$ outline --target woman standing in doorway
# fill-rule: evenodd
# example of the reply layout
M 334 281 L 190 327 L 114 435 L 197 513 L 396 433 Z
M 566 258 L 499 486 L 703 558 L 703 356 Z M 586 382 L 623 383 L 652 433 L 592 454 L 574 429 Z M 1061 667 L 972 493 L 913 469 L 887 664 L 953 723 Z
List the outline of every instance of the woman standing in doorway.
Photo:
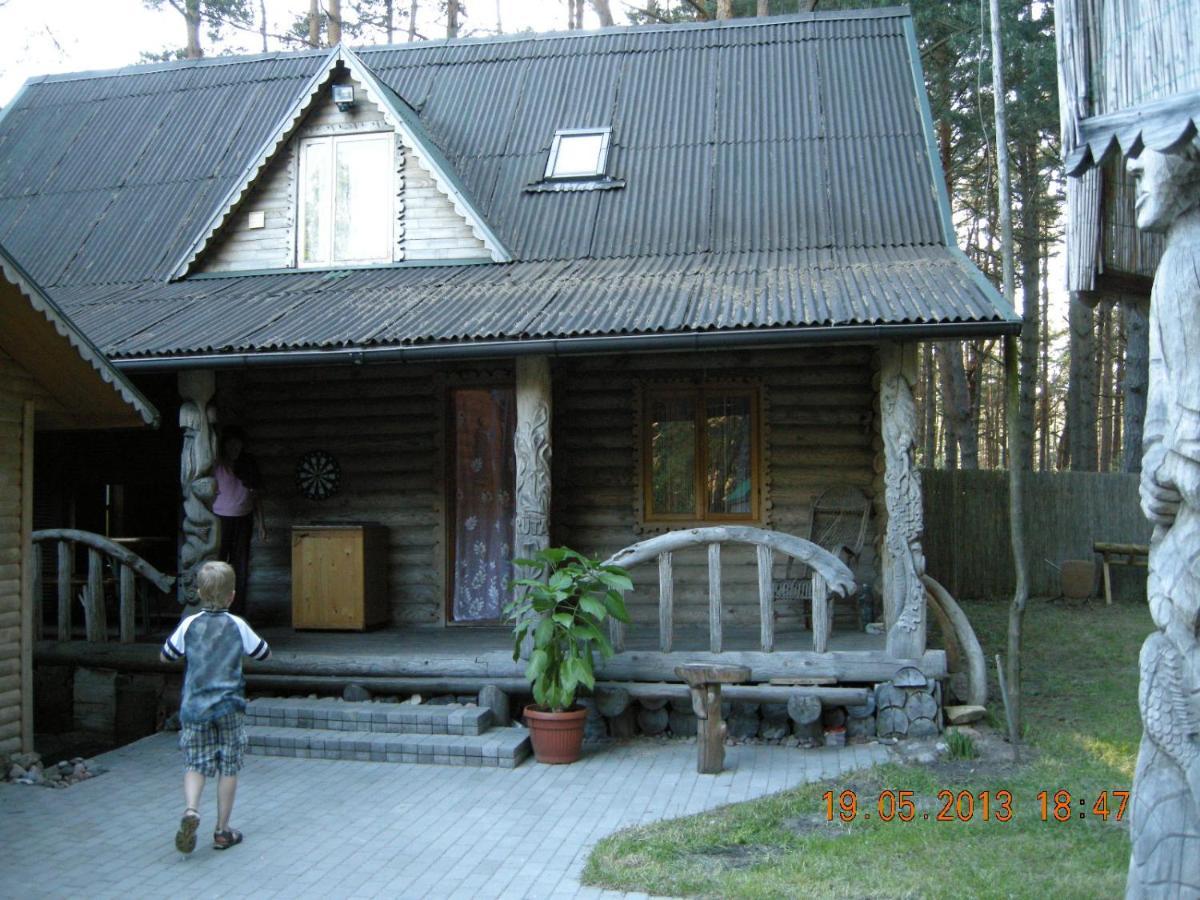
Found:
M 247 583 L 252 533 L 256 532 L 260 541 L 266 539 L 260 502 L 261 478 L 256 461 L 245 449 L 245 434 L 239 427 L 232 426 L 222 430 L 218 460 L 215 468 L 217 494 L 213 502 L 213 512 L 219 518 L 221 539 L 218 558 L 232 566 L 236 576 L 235 595 L 231 610 L 245 617 L 248 607 Z

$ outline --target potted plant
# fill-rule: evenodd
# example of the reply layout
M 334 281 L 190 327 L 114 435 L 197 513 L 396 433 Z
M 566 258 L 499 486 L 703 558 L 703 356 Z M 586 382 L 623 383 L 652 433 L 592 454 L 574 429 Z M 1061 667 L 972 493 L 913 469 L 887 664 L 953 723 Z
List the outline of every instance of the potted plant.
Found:
M 514 661 L 519 659 L 528 639 L 529 653 L 525 676 L 530 682 L 535 703 L 524 708 L 536 760 L 545 763 L 570 763 L 580 757 L 587 710 L 574 704 L 578 687 L 595 688 L 593 652 L 597 648 L 605 659 L 614 653 L 604 630 L 604 622 L 609 616 L 626 623 L 629 619 L 621 593 L 633 587 L 628 575 L 621 567 L 604 565 L 566 547 L 537 551 L 533 559 L 514 559 L 514 564 L 524 568 L 527 576 L 513 581 L 514 598 L 505 608 L 505 617 L 514 623 Z

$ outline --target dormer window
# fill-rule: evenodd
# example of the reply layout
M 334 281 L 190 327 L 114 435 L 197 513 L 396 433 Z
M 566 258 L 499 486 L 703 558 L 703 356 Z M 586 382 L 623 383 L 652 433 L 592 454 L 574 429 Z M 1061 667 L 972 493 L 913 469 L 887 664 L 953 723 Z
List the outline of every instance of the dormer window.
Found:
M 388 263 L 392 261 L 394 209 L 393 205 L 394 135 L 389 133 L 335 135 L 305 139 L 300 146 L 298 202 L 297 263 L 300 267 Z
M 545 180 L 595 178 L 604 176 L 612 128 L 587 128 L 583 129 L 564 129 L 556 132 L 552 144 L 545 174 Z

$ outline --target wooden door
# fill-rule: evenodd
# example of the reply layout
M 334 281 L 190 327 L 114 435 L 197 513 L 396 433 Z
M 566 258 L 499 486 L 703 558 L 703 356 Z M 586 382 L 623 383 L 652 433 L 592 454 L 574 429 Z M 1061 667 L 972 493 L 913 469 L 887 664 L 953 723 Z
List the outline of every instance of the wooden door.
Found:
M 514 436 L 516 421 L 515 391 L 511 386 L 497 387 L 465 387 L 453 389 L 450 396 L 449 472 L 451 477 L 448 545 L 450 555 L 447 621 L 454 623 L 496 624 L 501 620 L 512 570 L 515 499 L 515 465 Z

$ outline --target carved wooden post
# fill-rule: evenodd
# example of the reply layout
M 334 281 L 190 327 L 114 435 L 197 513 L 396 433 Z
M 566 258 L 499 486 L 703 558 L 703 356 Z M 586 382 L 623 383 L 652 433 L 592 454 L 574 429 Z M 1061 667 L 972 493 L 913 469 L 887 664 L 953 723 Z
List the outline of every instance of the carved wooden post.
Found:
M 199 566 L 205 562 L 216 558 L 220 540 L 220 524 L 211 507 L 216 493 L 216 482 L 213 474 L 217 450 L 217 443 L 214 429 L 216 413 L 211 401 L 215 392 L 215 374 L 209 370 L 186 370 L 178 375 L 178 387 L 182 400 L 179 415 L 180 427 L 185 430 L 181 459 L 181 480 L 184 514 L 178 585 L 178 598 L 181 605 L 195 602 L 194 575 Z
M 1139 229 L 1166 232 L 1166 244 L 1151 291 L 1149 382 L 1143 444 L 1141 491 L 1142 509 L 1155 527 L 1149 551 L 1148 601 L 1156 629 L 1146 640 L 1140 654 L 1139 705 L 1144 728 L 1134 777 L 1130 827 L 1132 849 L 1125 896 L 1132 898 L 1200 896 L 1200 701 L 1200 639 L 1200 574 L 1195 563 L 1200 550 L 1200 366 L 1193 353 L 1200 333 L 1200 146 L 1184 145 L 1175 156 L 1146 148 L 1127 167 L 1138 179 L 1136 218 Z
M 535 553 L 550 546 L 551 458 L 552 391 L 548 358 L 540 356 L 516 358 L 516 403 L 517 419 L 515 437 L 516 488 L 514 534 L 516 557 L 532 558 Z M 523 656 L 532 650 L 531 638 L 526 639 Z M 529 573 L 519 572 L 518 577 L 528 577 Z
M 675 674 L 688 684 L 694 713 L 697 719 L 697 742 L 698 750 L 697 771 L 702 774 L 716 774 L 722 772 L 724 760 L 724 742 L 726 728 L 721 716 L 721 684 L 743 683 L 750 679 L 751 671 L 748 667 L 733 665 L 688 664 L 676 667 Z
M 916 413 L 912 390 L 916 377 L 916 344 L 883 343 L 880 349 L 880 395 L 881 429 L 885 460 L 884 480 L 887 521 L 883 551 L 883 588 L 887 635 L 886 648 L 889 655 L 901 658 L 919 658 L 925 650 L 926 632 L 925 591 L 921 580 L 925 567 L 920 541 L 923 525 L 921 486 L 914 459 L 916 427 Z

